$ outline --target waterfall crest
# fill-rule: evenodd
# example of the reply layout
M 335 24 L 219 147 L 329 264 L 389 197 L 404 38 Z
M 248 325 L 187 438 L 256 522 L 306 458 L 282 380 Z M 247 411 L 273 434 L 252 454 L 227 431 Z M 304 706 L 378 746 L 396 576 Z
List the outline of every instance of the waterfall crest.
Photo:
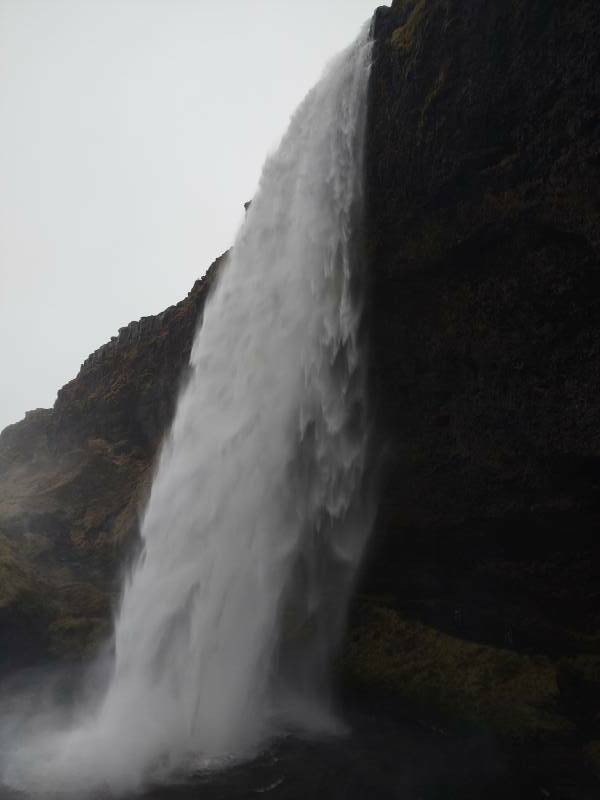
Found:
M 366 28 L 357 41 L 334 60 L 297 110 L 277 151 L 267 160 L 257 192 L 211 299 L 191 354 L 191 376 L 181 394 L 172 428 L 163 446 L 142 526 L 143 553 L 125 588 L 115 631 L 115 668 L 107 693 L 95 713 L 76 727 L 27 746 L 24 770 L 12 765 L 14 781 L 60 787 L 62 792 L 106 785 L 117 792 L 132 789 L 151 774 L 201 766 L 230 756 L 243 757 L 283 726 L 318 727 L 327 724 L 327 678 L 329 662 L 342 627 L 348 597 L 370 526 L 370 507 L 364 491 L 368 422 L 365 395 L 365 365 L 360 343 L 360 225 L 365 117 L 371 46 Z

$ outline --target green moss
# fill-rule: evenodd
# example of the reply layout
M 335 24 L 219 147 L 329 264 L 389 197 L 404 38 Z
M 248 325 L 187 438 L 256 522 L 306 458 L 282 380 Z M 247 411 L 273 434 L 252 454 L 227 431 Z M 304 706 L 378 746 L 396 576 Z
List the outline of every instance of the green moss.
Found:
M 49 649 L 52 655 L 59 657 L 66 657 L 77 658 L 89 655 L 107 638 L 110 632 L 110 626 L 106 618 L 72 617 L 62 617 L 51 624 L 48 629 L 49 643 Z
M 502 649 L 480 645 L 453 637 L 414 621 L 405 619 L 395 610 L 370 601 L 363 605 L 358 623 L 351 631 L 344 655 L 344 668 L 348 677 L 360 685 L 390 692 L 396 695 L 408 711 L 418 716 L 443 719 L 446 723 L 465 724 L 490 728 L 500 735 L 516 740 L 560 736 L 572 733 L 573 725 L 556 710 L 556 669 L 547 659 L 526 656 Z
M 35 580 L 30 568 L 18 557 L 10 541 L 5 536 L 0 536 L 0 609 L 9 607 L 31 594 L 35 584 Z
M 77 658 L 89 656 L 109 636 L 111 628 L 111 609 L 114 599 L 107 593 L 88 583 L 73 582 L 56 588 L 55 597 L 58 611 L 55 620 L 48 626 L 48 648 L 51 655 L 57 657 Z
M 72 582 L 58 587 L 55 592 L 57 603 L 59 603 L 63 613 L 60 615 L 110 619 L 113 597 L 90 583 Z
M 393 31 L 391 38 L 392 45 L 399 50 L 403 52 L 408 52 L 414 47 L 418 29 L 423 23 L 427 13 L 427 0 L 416 0 L 416 2 L 407 3 L 407 6 L 412 7 L 406 23 Z

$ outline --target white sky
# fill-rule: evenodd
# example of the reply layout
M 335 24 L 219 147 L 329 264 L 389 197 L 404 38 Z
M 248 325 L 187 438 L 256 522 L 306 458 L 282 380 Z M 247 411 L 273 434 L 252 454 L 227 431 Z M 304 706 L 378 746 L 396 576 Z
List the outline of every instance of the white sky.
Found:
M 32 408 L 52 406 L 59 387 L 75 376 L 83 359 L 131 320 L 158 312 L 182 298 L 215 258 L 230 246 L 242 217 L 244 202 L 252 197 L 265 156 L 278 142 L 292 113 L 329 58 L 351 41 L 378 4 L 377 0 L 13 0 L 0 0 L 0 375 L 0 430 Z

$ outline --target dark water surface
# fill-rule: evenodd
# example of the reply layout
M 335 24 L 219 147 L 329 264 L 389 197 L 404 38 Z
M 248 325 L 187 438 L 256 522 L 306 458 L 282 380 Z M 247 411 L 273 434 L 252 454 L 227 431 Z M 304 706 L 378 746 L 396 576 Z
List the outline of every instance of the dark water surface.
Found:
M 291 735 L 276 741 L 254 760 L 219 771 L 199 773 L 179 782 L 150 786 L 130 800 L 239 800 L 246 798 L 273 800 L 518 800 L 599 800 L 598 790 L 582 776 L 574 778 L 578 771 L 570 769 L 562 776 L 560 760 L 546 754 L 541 763 L 535 764 L 526 756 L 519 768 L 506 757 L 492 738 L 483 734 L 450 732 L 424 723 L 408 722 L 378 703 L 368 707 L 362 706 L 345 715 L 349 731 L 345 735 L 317 739 L 305 739 Z M 0 787 L 0 800 L 26 800 L 26 795 Z M 89 800 L 114 800 L 113 795 L 95 795 Z M 53 793 L 52 800 L 63 800 Z
M 379 798 L 398 798 L 404 800 L 429 800 L 509 797 L 516 796 L 517 786 L 503 765 L 503 760 L 492 743 L 480 737 L 468 737 L 458 740 L 420 726 L 395 721 L 386 715 L 363 713 L 353 715 L 351 732 L 344 736 L 311 740 L 289 737 L 273 744 L 265 753 L 251 762 L 219 772 L 195 776 L 187 784 L 154 787 L 143 794 L 144 800 L 169 800 L 177 798 L 204 798 L 208 800 L 236 800 L 265 797 L 274 800 L 368 800 Z
M 398 798 L 404 800 L 469 800 L 473 798 L 500 798 L 517 797 L 517 787 L 508 775 L 502 759 L 491 742 L 481 737 L 451 738 L 443 733 L 395 720 L 387 714 L 359 712 L 349 720 L 352 729 L 347 735 L 309 740 L 290 736 L 278 741 L 253 761 L 215 772 L 200 773 L 181 783 L 154 786 L 137 796 L 138 800 L 193 800 L 237 800 L 263 797 L 268 800 L 374 800 L 380 798 Z M 25 796 L 19 793 L 0 789 L 1 800 L 16 800 Z
M 584 776 L 573 778 L 573 771 L 547 753 L 537 765 L 527 756 L 519 768 L 504 755 L 493 739 L 482 734 L 451 734 L 441 729 L 403 720 L 385 709 L 377 707 L 370 710 L 360 709 L 346 715 L 350 730 L 347 735 L 318 740 L 309 740 L 291 737 L 279 741 L 254 761 L 216 773 L 195 776 L 185 784 L 153 787 L 142 794 L 143 800 L 238 800 L 263 797 L 267 800 L 521 800 L 600 800 L 596 785 L 590 784 Z

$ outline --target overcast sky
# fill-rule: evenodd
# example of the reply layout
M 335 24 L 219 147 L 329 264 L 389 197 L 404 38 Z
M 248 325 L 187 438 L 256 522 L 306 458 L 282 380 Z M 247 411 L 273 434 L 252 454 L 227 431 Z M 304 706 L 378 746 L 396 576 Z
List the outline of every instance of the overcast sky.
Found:
M 291 114 L 331 56 L 351 41 L 377 5 L 377 0 L 105 0 L 0 0 L 0 357 L 1 361 L 0 428 L 21 418 L 27 409 L 52 406 L 59 387 L 75 376 L 83 359 L 131 320 L 158 312 L 182 298 L 213 260 L 230 245 L 243 214 L 243 203 L 253 195 L 265 156 L 278 143 Z

